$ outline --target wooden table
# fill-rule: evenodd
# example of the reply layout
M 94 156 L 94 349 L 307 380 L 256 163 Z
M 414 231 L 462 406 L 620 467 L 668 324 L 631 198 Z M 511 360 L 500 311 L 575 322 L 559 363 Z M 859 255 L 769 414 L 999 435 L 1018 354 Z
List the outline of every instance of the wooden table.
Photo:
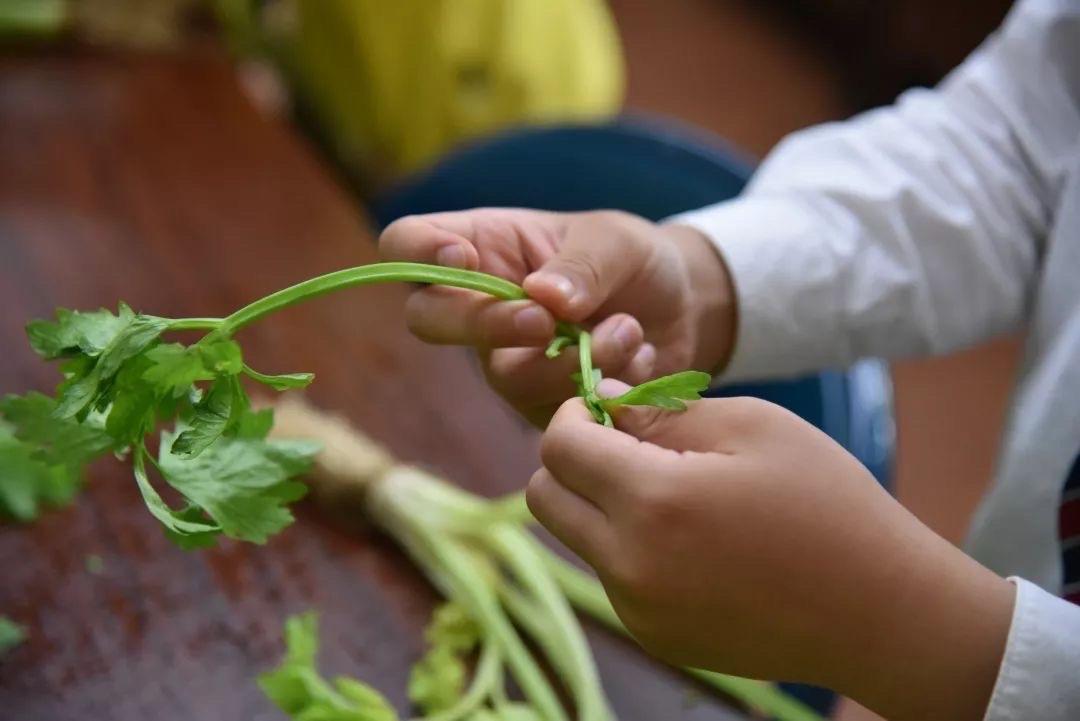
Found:
M 0 64 L 0 393 L 51 387 L 57 375 L 31 353 L 21 330 L 25 320 L 50 315 L 56 305 L 85 309 L 126 301 L 137 309 L 166 316 L 221 315 L 272 290 L 325 271 L 375 260 L 373 235 L 354 201 L 338 187 L 296 134 L 259 114 L 241 95 L 226 62 L 213 54 L 137 59 L 72 54 L 7 57 Z M 126 466 L 110 460 L 96 465 L 76 506 L 49 513 L 31 526 L 0 526 L 0 610 L 29 628 L 30 640 L 0 660 L 0 718 L 15 721 L 244 721 L 281 718 L 254 684 L 255 675 L 274 664 L 281 653 L 280 628 L 285 615 L 314 607 L 323 615 L 323 670 L 371 680 L 404 710 L 407 671 L 422 649 L 420 633 L 435 600 L 432 589 L 387 540 L 332 530 L 312 509 L 301 509 L 298 523 L 263 547 L 225 542 L 211 552 L 183 553 L 168 542 L 144 507 Z M 470 356 L 460 349 L 426 347 L 406 334 L 402 318 L 403 286 L 364 288 L 294 308 L 245 331 L 244 346 L 256 366 L 268 372 L 313 371 L 318 375 L 309 395 L 322 406 L 339 409 L 405 459 L 426 464 L 470 488 L 493 494 L 521 487 L 537 464 L 537 437 L 486 389 Z M 650 662 L 627 644 L 600 631 L 590 633 L 608 692 L 621 720 L 735 719 L 720 701 L 697 697 L 685 679 Z M 100 574 L 87 567 L 91 554 L 105 561 Z

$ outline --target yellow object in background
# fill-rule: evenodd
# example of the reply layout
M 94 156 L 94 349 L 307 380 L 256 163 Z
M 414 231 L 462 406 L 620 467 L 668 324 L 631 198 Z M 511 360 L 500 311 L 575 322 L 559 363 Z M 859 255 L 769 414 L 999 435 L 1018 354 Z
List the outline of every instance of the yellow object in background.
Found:
M 620 111 L 624 87 L 623 61 L 616 28 L 604 0 L 291 0 L 283 26 L 273 33 L 279 56 L 285 60 L 292 88 L 347 165 L 380 175 L 387 169 L 394 175 L 421 169 L 458 142 L 511 127 L 557 122 L 585 122 L 605 119 Z

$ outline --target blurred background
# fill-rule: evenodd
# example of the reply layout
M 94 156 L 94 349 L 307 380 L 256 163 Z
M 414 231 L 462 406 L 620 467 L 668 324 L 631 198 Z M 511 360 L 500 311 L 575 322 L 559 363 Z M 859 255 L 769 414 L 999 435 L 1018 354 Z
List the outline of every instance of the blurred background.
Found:
M 49 45 L 59 53 L 111 53 L 127 56 L 182 54 L 222 56 L 234 65 L 239 83 L 254 105 L 292 125 L 334 171 L 361 209 L 387 196 L 459 148 L 514 129 L 551 124 L 603 124 L 625 114 L 663 117 L 733 148 L 735 156 L 759 159 L 787 133 L 809 125 L 840 119 L 890 101 L 908 87 L 935 84 L 998 25 L 1012 3 L 1001 0 L 489 0 L 0 0 L 0 27 L 6 47 L 16 52 Z M 970 513 L 990 477 L 1017 352 L 1016 339 L 1006 338 L 952 357 L 892 364 L 897 434 L 894 491 L 920 518 L 955 543 L 963 538 Z M 844 719 L 868 718 L 850 705 L 839 712 Z

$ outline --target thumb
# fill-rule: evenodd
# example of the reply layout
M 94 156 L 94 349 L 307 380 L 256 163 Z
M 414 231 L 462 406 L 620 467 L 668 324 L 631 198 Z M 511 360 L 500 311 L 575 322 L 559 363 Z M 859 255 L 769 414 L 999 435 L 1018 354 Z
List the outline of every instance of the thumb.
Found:
M 638 272 L 649 256 L 648 233 L 650 225 L 647 221 L 628 214 L 615 212 L 598 212 L 580 214 L 569 224 L 556 254 L 525 279 L 523 285 L 530 297 L 550 309 L 558 316 L 568 321 L 579 322 L 591 316 Z
M 612 413 L 616 428 L 645 442 L 672 450 L 683 452 L 730 452 L 734 435 L 739 434 L 740 425 L 749 422 L 747 404 L 741 402 L 754 399 L 728 398 L 709 398 L 689 402 L 686 411 L 674 411 L 648 406 L 619 406 Z M 630 389 L 627 385 L 611 379 L 603 379 L 596 390 L 602 399 L 615 397 Z

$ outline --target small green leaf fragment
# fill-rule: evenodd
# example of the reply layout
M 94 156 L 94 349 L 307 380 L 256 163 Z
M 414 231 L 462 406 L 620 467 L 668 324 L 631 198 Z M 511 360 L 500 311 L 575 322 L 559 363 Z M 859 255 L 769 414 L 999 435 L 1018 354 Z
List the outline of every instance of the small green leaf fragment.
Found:
M 260 373 L 245 365 L 243 368 L 244 373 L 253 379 L 278 391 L 282 391 L 302 388 L 308 386 L 314 379 L 314 373 L 295 373 L 275 375 L 269 375 Z
M 545 356 L 550 359 L 553 359 L 559 356 L 563 349 L 573 344 L 574 340 L 570 337 L 561 335 L 555 337 L 548 346 L 545 351 Z
M 480 640 L 480 629 L 463 607 L 455 603 L 449 602 L 441 605 L 435 610 L 431 621 L 425 631 L 425 636 L 430 644 L 444 647 L 456 653 L 464 653 L 473 650 L 478 644 Z
M 216 375 L 235 375 L 241 372 L 243 368 L 242 352 L 238 343 L 234 340 L 215 337 L 213 340 L 204 340 L 196 345 L 203 366 L 209 371 Z
M 686 406 L 683 401 L 700 399 L 701 393 L 708 389 L 712 378 L 706 373 L 695 371 L 685 371 L 652 380 L 634 387 L 625 393 L 615 398 L 601 400 L 600 404 L 607 411 L 624 405 L 653 406 L 676 411 L 685 410 Z
M 425 632 L 425 636 L 430 645 L 428 653 L 412 668 L 409 684 L 409 699 L 427 714 L 434 714 L 452 707 L 463 696 L 466 677 L 465 655 L 474 649 L 480 640 L 480 632 L 475 622 L 459 604 L 446 603 L 437 608 Z
M 287 618 L 285 625 L 286 652 L 281 666 L 259 676 L 258 683 L 269 699 L 293 721 L 397 721 L 398 716 L 386 698 L 376 690 L 356 680 L 340 677 L 335 679 L 332 687 L 319 673 L 316 663 L 318 644 L 318 617 L 312 610 L 303 614 Z
M 0 654 L 8 652 L 24 642 L 28 634 L 25 628 L 9 618 L 5 616 L 0 616 Z
M 434 714 L 452 707 L 463 696 L 466 677 L 466 669 L 463 659 L 443 647 L 434 647 L 413 666 L 410 676 L 408 691 L 410 700 L 427 715 Z

